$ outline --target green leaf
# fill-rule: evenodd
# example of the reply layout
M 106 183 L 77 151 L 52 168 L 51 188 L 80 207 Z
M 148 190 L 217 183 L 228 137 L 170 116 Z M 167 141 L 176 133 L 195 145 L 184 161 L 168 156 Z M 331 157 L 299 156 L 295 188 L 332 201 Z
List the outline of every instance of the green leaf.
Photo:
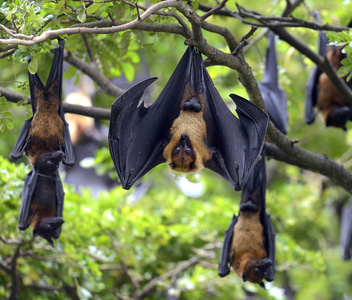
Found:
M 134 77 L 134 68 L 132 64 L 128 63 L 122 63 L 122 67 L 124 74 L 126 78 L 129 82 L 132 82 Z
M 9 130 L 13 130 L 14 126 L 13 127 L 13 123 L 7 122 L 6 125 Z
M 30 73 L 34 75 L 37 72 L 38 68 L 38 62 L 36 58 L 33 58 L 29 64 L 28 65 L 28 69 Z
M 60 0 L 56 5 L 54 9 L 56 11 L 60 11 L 63 6 L 64 6 L 65 2 L 65 0 Z
M 17 49 L 14 54 L 13 57 L 15 60 L 21 60 L 26 52 L 26 51 L 21 49 Z
M 77 17 L 80 22 L 83 23 L 86 21 L 86 15 L 84 11 L 83 11 L 79 13 Z
M 12 113 L 7 111 L 8 112 L 3 112 L 2 115 L 4 117 L 11 117 L 12 115 Z
M 102 3 L 94 3 L 93 5 L 89 6 L 87 10 L 87 14 L 93 14 L 101 7 Z
M 65 80 L 68 80 L 72 78 L 76 75 L 77 71 L 77 70 L 74 66 L 70 65 L 66 70 L 66 71 L 63 76 L 64 81 Z

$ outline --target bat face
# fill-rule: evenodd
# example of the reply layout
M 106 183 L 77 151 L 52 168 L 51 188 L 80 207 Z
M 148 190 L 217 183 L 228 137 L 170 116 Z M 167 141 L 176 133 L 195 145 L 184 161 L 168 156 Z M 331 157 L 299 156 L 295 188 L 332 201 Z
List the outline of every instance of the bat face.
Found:
M 172 151 L 171 153 L 171 157 L 172 163 L 169 164 L 172 169 L 176 171 L 185 172 L 190 172 L 193 170 L 197 170 L 198 168 L 195 163 L 196 159 L 196 155 L 195 151 L 194 151 L 188 134 L 181 134 L 181 136 L 179 142 Z
M 272 262 L 269 258 L 265 258 L 263 259 L 250 259 L 248 262 L 246 268 L 245 266 L 245 271 L 242 276 L 244 282 L 249 281 L 253 283 L 258 283 L 258 284 L 262 283 L 263 279 L 266 277 L 269 267 L 272 266 Z
M 59 163 L 60 163 L 64 156 L 64 152 L 60 151 L 54 151 L 56 152 L 48 153 L 43 153 L 39 155 L 35 163 L 34 164 L 34 168 L 35 172 L 43 176 L 47 176 L 50 177 L 57 171 L 59 167 Z

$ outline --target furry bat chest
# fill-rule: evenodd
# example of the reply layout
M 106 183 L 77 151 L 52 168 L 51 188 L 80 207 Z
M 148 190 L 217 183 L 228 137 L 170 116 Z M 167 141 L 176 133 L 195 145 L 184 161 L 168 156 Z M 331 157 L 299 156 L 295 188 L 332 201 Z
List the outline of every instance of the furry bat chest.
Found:
M 166 162 L 173 170 L 181 172 L 196 172 L 203 168 L 205 163 L 211 159 L 212 155 L 205 144 L 206 134 L 206 124 L 203 117 L 205 102 L 203 94 L 196 94 L 190 84 L 188 83 L 183 96 L 182 107 L 179 117 L 175 119 L 170 130 L 171 140 L 165 148 L 163 152 L 163 156 L 166 160 Z
M 234 252 L 235 254 L 232 265 L 237 275 L 242 278 L 248 263 L 252 259 L 262 259 L 268 256 L 264 248 L 263 227 L 260 221 L 259 214 L 255 214 L 250 212 L 241 212 L 238 221 L 234 227 L 234 231 L 233 238 L 231 246 L 230 257 Z

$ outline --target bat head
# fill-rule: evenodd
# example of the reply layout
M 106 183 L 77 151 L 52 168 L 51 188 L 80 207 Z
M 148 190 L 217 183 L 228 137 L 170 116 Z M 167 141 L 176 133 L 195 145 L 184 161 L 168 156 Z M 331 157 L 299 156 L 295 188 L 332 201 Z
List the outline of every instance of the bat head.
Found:
M 65 221 L 60 217 L 50 217 L 46 218 L 43 218 L 38 222 L 36 227 L 33 231 L 33 237 L 35 237 L 40 236 L 48 241 L 50 245 L 54 248 L 54 244 L 52 240 L 52 238 L 57 238 L 56 231 Z
M 272 264 L 272 263 L 271 259 L 267 258 L 263 258 L 265 259 L 250 259 L 247 264 L 245 271 L 242 276 L 244 282 L 249 281 L 253 283 L 257 283 L 264 286 L 265 289 L 265 287 L 264 283 L 262 281 L 265 277 L 269 268 Z
M 339 107 L 331 110 L 326 119 L 326 126 L 332 126 L 336 127 L 341 128 L 345 131 L 347 131 L 346 126 L 347 121 L 352 119 L 352 109 L 349 107 L 345 106 L 343 107 Z
M 335 69 L 337 70 L 339 69 L 341 65 L 341 61 L 345 56 L 345 55 L 342 51 L 347 44 L 341 46 L 329 45 L 328 45 L 326 49 L 326 55 L 327 59 L 331 62 Z
M 169 164 L 172 169 L 176 171 L 185 172 L 193 172 L 197 171 L 198 168 L 195 163 L 196 159 L 196 154 L 194 150 L 190 139 L 188 134 L 181 134 L 181 136 L 179 142 L 174 148 L 171 153 L 171 155 L 172 163 Z
M 60 163 L 64 156 L 64 152 L 60 150 L 58 151 L 47 153 L 43 153 L 39 155 L 34 166 L 34 168 L 35 172 L 43 176 L 50 177 L 57 171 L 59 167 L 59 163 Z

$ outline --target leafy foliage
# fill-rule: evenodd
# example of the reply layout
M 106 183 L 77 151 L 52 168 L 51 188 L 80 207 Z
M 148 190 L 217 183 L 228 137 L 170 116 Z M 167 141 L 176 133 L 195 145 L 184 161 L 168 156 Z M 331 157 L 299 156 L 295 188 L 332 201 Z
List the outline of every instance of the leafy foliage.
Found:
M 25 109 L 6 102 L 2 96 L 0 100 L 0 190 L 0 297 L 9 297 L 12 277 L 6 268 L 20 244 L 20 254 L 17 260 L 17 268 L 20 278 L 20 299 L 74 299 L 75 295 L 81 299 L 113 299 L 123 296 L 132 298 L 155 279 L 159 279 L 154 289 L 142 295 L 147 299 L 165 298 L 166 290 L 185 299 L 243 299 L 249 292 L 261 299 L 284 299 L 289 286 L 295 294 L 295 299 L 340 299 L 351 296 L 351 262 L 342 262 L 340 258 L 339 236 L 339 206 L 348 195 L 336 187 L 332 187 L 321 176 L 273 161 L 268 162 L 269 181 L 267 195 L 267 208 L 277 233 L 277 271 L 275 281 L 267 285 L 268 291 L 261 290 L 258 286 L 243 282 L 232 273 L 224 279 L 217 276 L 216 268 L 220 252 L 220 243 L 233 214 L 238 212 L 239 196 L 227 182 L 205 170 L 200 177 L 187 178 L 173 175 L 162 165 L 143 178 L 141 187 L 149 187 L 141 198 L 137 187 L 127 192 L 118 187 L 94 197 L 89 189 L 77 194 L 72 186 L 65 185 L 65 202 L 63 231 L 53 250 L 40 238 L 33 240 L 30 229 L 20 233 L 17 228 L 23 179 L 30 169 L 25 163 L 12 164 L 7 158 L 27 114 Z M 145 33 L 134 29 L 119 33 L 86 36 L 99 71 L 109 78 L 115 78 L 124 74 L 128 81 L 132 81 L 147 69 L 150 75 L 160 77 L 150 95 L 154 100 L 166 82 L 184 50 L 184 37 L 153 32 Z M 347 133 L 326 127 L 320 117 L 311 127 L 303 123 L 305 85 L 313 63 L 284 42 L 277 40 L 280 84 L 287 92 L 289 115 L 289 137 L 300 141 L 302 147 L 318 153 L 322 153 L 351 167 L 351 124 Z M 94 15 L 123 22 L 137 18 L 137 9 L 122 2 L 100 1 L 25 1 L 13 0 L 0 3 L 0 24 L 21 34 L 38 35 L 52 29 L 58 29 L 95 20 Z M 27 62 L 21 60 L 33 58 L 28 67 L 29 72 L 49 73 L 41 66 L 49 65 L 52 59 L 53 41 L 46 41 L 29 47 L 19 46 L 13 55 L 0 60 L 2 87 L 30 94 L 27 83 Z M 308 8 L 319 10 L 324 21 L 334 24 L 345 24 L 350 15 L 345 5 L 311 0 L 294 11 L 295 17 L 310 19 Z M 222 96 L 234 111 L 228 95 L 233 92 L 247 97 L 246 90 L 239 84 L 235 71 L 219 66 L 211 66 L 208 70 Z M 263 76 L 266 41 L 262 39 L 245 52 L 245 57 L 259 81 Z M 207 22 L 228 28 L 239 41 L 250 29 L 238 21 L 219 16 L 210 16 Z M 246 8 L 258 10 L 266 15 L 280 15 L 286 2 L 246 1 Z M 94 164 L 98 174 L 109 173 L 117 179 L 107 147 L 97 151 Z M 85 62 L 89 60 L 83 40 L 77 35 L 67 36 L 65 48 Z M 288 29 L 311 48 L 316 49 L 317 31 L 302 29 Z M 205 36 L 210 45 L 228 51 L 225 41 L 221 36 L 206 31 Z M 347 33 L 330 33 L 330 39 L 338 43 L 351 43 L 351 35 Z M 109 107 L 114 99 L 99 92 L 94 104 L 98 106 Z M 171 18 L 153 16 L 145 22 L 159 24 L 176 23 Z M 352 61 L 348 58 L 343 61 L 340 75 L 345 76 L 351 71 Z M 176 273 L 182 262 L 193 259 L 199 255 L 198 263 Z M 74 67 L 69 67 L 64 75 L 67 80 L 76 76 L 76 82 L 80 80 Z M 202 5 L 214 5 L 214 1 L 201 1 Z M 351 47 L 345 47 L 346 52 L 352 58 Z M 230 9 L 236 9 L 235 3 L 227 3 Z M 192 1 L 195 10 L 200 1 Z M 4 31 L 0 31 L 0 38 L 6 38 Z

